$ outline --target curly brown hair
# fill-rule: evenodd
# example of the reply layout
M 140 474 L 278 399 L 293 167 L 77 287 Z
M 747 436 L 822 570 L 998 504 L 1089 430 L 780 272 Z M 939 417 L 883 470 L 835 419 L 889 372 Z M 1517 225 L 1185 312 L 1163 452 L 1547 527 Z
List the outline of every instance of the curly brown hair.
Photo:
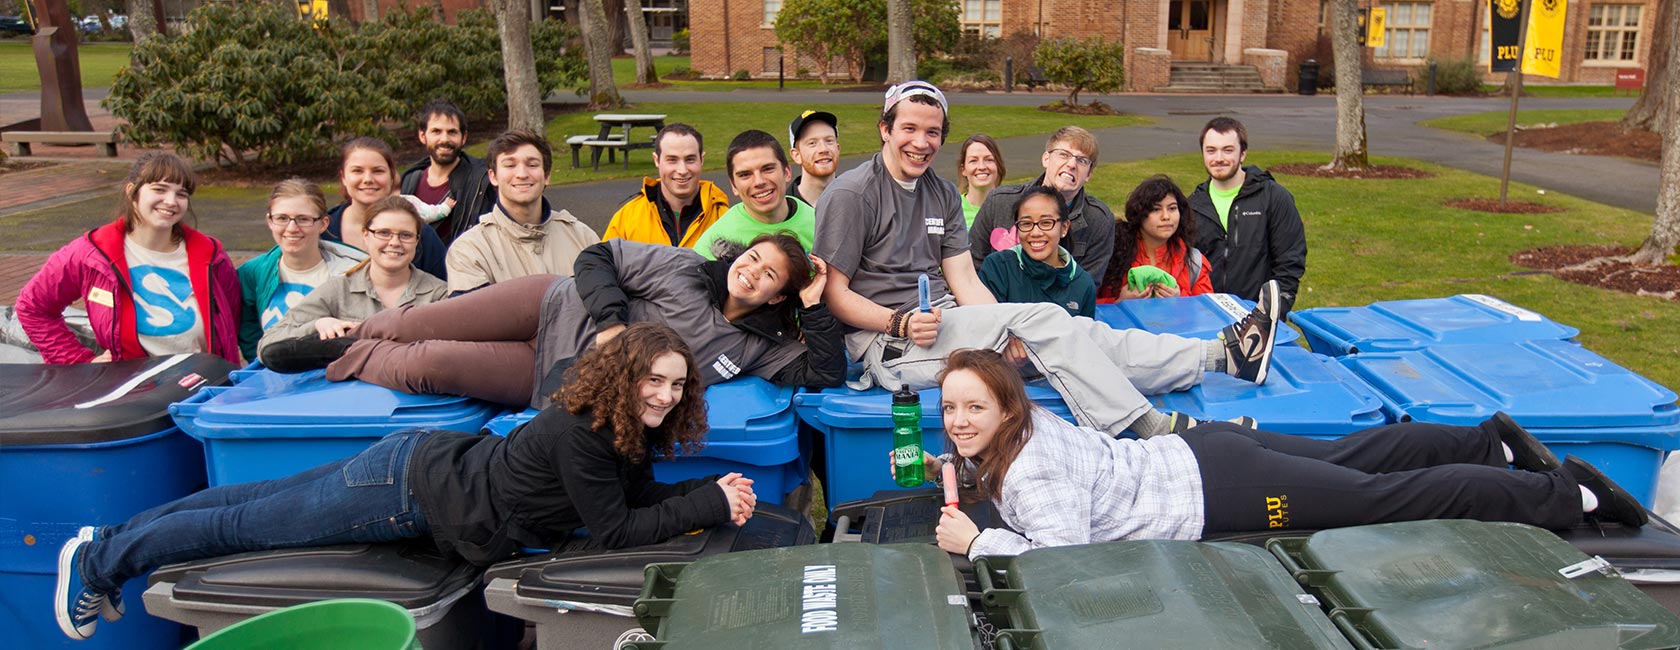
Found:
M 593 411 L 592 427 L 612 430 L 615 451 L 632 463 L 639 463 L 650 450 L 658 458 L 669 458 L 678 453 L 694 454 L 702 447 L 708 428 L 704 389 L 697 365 L 688 346 L 673 329 L 658 323 L 635 323 L 610 340 L 583 353 L 567 372 L 560 397 L 569 411 L 574 414 Z M 686 366 L 686 382 L 682 396 L 659 427 L 649 428 L 641 421 L 645 406 L 640 396 L 640 384 L 649 376 L 654 360 L 668 353 L 680 354 Z

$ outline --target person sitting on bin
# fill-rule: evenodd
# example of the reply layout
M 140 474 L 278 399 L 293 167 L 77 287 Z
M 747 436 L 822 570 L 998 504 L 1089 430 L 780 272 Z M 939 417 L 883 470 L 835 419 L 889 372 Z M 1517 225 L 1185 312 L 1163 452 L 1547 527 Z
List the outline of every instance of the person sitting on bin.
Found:
M 583 355 L 569 371 L 557 404 L 505 437 L 429 429 L 409 429 L 391 434 L 357 455 L 280 479 L 215 487 L 151 509 L 117 525 L 84 527 L 60 548 L 53 610 L 61 630 L 73 640 L 88 639 L 101 619 L 116 621 L 125 613 L 120 591 L 125 582 L 163 565 L 251 551 L 351 543 L 377 543 L 430 538 L 440 550 L 482 566 L 516 555 L 524 547 L 547 548 L 580 527 L 611 550 L 656 543 L 692 530 L 729 523 L 745 525 L 758 504 L 751 480 L 736 472 L 667 484 L 654 480 L 652 461 L 698 451 L 707 429 L 707 406 L 695 359 L 683 337 L 664 325 L 639 323 Z
M 1593 466 L 1571 455 L 1562 462 L 1503 412 L 1474 427 L 1411 422 L 1372 428 L 1330 441 L 1273 433 L 1222 422 L 1207 422 L 1180 433 L 1141 440 L 1112 438 L 1066 422 L 1029 401 L 1020 375 L 997 351 L 968 349 L 952 352 L 940 377 L 942 415 L 951 453 L 936 457 L 924 452 L 925 475 L 938 477 L 943 463 L 958 462 L 958 482 L 973 496 L 992 501 L 1007 527 L 981 530 L 957 508 L 945 507 L 935 533 L 941 549 L 971 557 L 1019 554 L 1034 548 L 1134 539 L 1198 539 L 1219 533 L 1276 529 L 1317 529 L 1423 519 L 1460 518 L 1523 523 L 1553 529 L 1572 527 L 1585 517 L 1638 528 L 1648 520 L 1639 502 Z
M 314 291 L 369 258 L 365 252 L 345 244 L 321 239 L 327 225 L 325 196 L 319 186 L 301 178 L 289 178 L 276 185 L 269 198 L 265 221 L 276 245 L 267 252 L 240 265 L 238 273 L 243 298 L 240 319 L 239 344 L 242 356 L 249 361 L 257 358 L 258 345 L 263 336 L 283 320 L 286 314 Z
M 329 381 L 356 379 L 410 393 L 438 393 L 474 397 L 516 408 L 545 407 L 560 375 L 576 355 L 617 335 L 628 323 L 656 321 L 678 330 L 704 360 L 701 377 L 708 385 L 749 373 L 786 386 L 833 387 L 844 381 L 845 359 L 840 325 L 820 301 L 826 282 L 826 262 L 808 254 L 793 235 L 783 232 L 759 236 L 733 260 L 707 261 L 692 250 L 616 239 L 589 246 L 578 257 L 573 278 L 542 275 L 517 278 L 432 304 L 377 313 L 343 337 L 325 340 L 310 336 L 278 342 L 263 348 L 263 364 L 280 373 L 326 368 Z
M 447 283 L 412 266 L 418 246 L 419 233 L 428 227 L 412 203 L 400 196 L 390 196 L 371 205 L 372 218 L 365 227 L 364 238 L 372 244 L 373 256 L 329 279 L 293 307 L 264 333 L 256 348 L 260 349 L 275 342 L 313 334 L 321 339 L 337 338 L 352 330 L 367 318 L 383 310 L 434 302 L 445 299 L 450 293 Z
M 1027 303 L 1043 302 L 1060 306 L 1074 316 L 1095 317 L 1096 283 L 1061 244 L 1068 233 L 1069 223 L 1067 208 L 1054 188 L 1035 185 L 1022 193 L 1012 209 L 1016 216 L 1015 227 L 1018 244 L 986 257 L 980 268 L 979 278 L 1000 302 Z
M 1097 292 L 1098 303 L 1109 303 L 1138 298 L 1191 296 L 1213 293 L 1210 262 L 1195 246 L 1195 219 L 1186 213 L 1188 202 L 1179 187 L 1167 175 L 1155 175 L 1143 181 L 1130 194 L 1124 207 L 1126 217 L 1118 222 L 1114 252 Z

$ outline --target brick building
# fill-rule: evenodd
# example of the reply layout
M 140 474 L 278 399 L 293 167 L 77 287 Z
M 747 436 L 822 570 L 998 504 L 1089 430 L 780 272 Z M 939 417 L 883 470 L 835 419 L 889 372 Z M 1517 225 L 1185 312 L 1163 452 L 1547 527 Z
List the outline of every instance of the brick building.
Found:
M 1000 37 L 1025 31 L 1045 38 L 1099 36 L 1128 44 L 1126 66 L 1128 91 L 1151 91 L 1173 82 L 1173 69 L 1197 64 L 1252 66 L 1266 88 L 1294 87 L 1296 65 L 1307 58 L 1330 60 L 1326 0 L 956 0 L 965 32 Z M 1488 0 L 1362 0 L 1361 4 L 1387 7 L 1387 46 L 1368 51 L 1367 64 L 1381 68 L 1421 67 L 1428 59 L 1488 61 Z M 1573 0 L 1568 12 L 1561 83 L 1612 83 L 1617 68 L 1644 67 L 1651 47 L 1651 26 L 1658 0 Z M 781 57 L 773 24 L 783 0 L 689 0 L 693 70 L 707 77 L 724 77 L 743 70 L 754 77 L 774 77 Z M 810 69 L 815 65 L 790 52 L 784 64 L 789 77 L 799 68 Z

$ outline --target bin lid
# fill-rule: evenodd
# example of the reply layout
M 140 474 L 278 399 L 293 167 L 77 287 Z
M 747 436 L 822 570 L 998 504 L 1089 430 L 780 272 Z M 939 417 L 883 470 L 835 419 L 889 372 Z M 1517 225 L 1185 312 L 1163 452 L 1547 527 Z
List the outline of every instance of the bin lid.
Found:
M 1448 344 L 1508 342 L 1539 339 L 1569 340 L 1580 334 L 1578 329 L 1555 322 L 1537 313 L 1489 296 L 1478 294 L 1463 294 L 1450 297 L 1376 302 L 1364 307 L 1320 307 L 1290 313 L 1290 322 L 1319 339 L 1329 343 L 1333 350 L 1316 350 L 1323 353 L 1337 355 L 1353 353 L 1413 350 Z
M 1281 346 L 1275 348 L 1266 384 L 1260 385 L 1222 373 L 1210 372 L 1204 374 L 1202 383 L 1187 390 L 1151 396 L 1150 401 L 1164 411 L 1179 411 L 1201 420 L 1225 420 L 1241 416 L 1254 417 L 1261 429 L 1290 434 L 1339 436 L 1388 422 L 1377 394 L 1334 360 L 1297 346 Z
M 148 435 L 175 427 L 168 414 L 168 404 L 185 399 L 204 386 L 223 384 L 235 366 L 216 355 L 201 353 L 148 358 L 106 363 L 64 364 L 0 364 L 0 445 L 86 444 L 116 441 Z
M 170 594 L 175 601 L 225 605 L 276 607 L 340 598 L 371 598 L 388 601 L 412 610 L 424 608 L 477 583 L 480 569 L 456 557 L 440 554 L 428 540 L 407 543 L 339 545 L 251 552 L 165 566 L 154 571 L 147 584 L 174 583 Z
M 750 550 L 812 544 L 816 541 L 812 523 L 805 515 L 775 504 L 761 503 L 743 528 L 727 524 L 690 532 L 657 544 L 613 550 L 586 536 L 571 537 L 551 552 L 499 563 L 489 568 L 483 580 L 515 579 L 517 595 L 539 599 L 631 606 L 640 593 L 646 564 L 673 562 L 690 562 L 713 555 Z
M 1395 421 L 1415 420 L 1453 425 L 1475 425 L 1502 409 L 1527 428 L 1609 428 L 1652 427 L 1671 440 L 1680 425 L 1680 413 L 1675 393 L 1574 343 L 1557 340 L 1532 341 L 1441 346 L 1429 350 L 1351 355 L 1337 360 L 1374 388 Z M 1673 441 L 1649 446 L 1673 450 Z
M 926 544 L 822 544 L 712 556 L 690 564 L 658 564 L 649 566 L 644 592 L 651 595 L 635 602 L 638 621 L 658 639 L 652 642 L 633 642 L 625 648 L 705 649 L 784 648 L 974 649 L 975 642 L 970 629 L 968 601 L 945 552 Z
M 1184 297 L 1135 299 L 1096 305 L 1095 319 L 1118 329 L 1127 328 L 1207 340 L 1216 339 L 1220 329 L 1245 317 L 1257 304 L 1253 302 L 1241 299 L 1229 294 L 1215 293 Z M 1300 334 L 1291 328 L 1279 326 L 1275 336 L 1276 345 L 1292 344 L 1300 338 Z
M 1623 578 L 1592 571 L 1570 580 L 1558 572 L 1590 558 L 1548 531 L 1520 524 L 1448 520 L 1371 525 L 1323 531 L 1306 538 L 1279 540 L 1278 551 L 1305 571 L 1297 575 L 1331 608 L 1331 617 L 1343 616 L 1378 647 L 1434 648 L 1551 647 L 1558 648 L 1673 648 L 1680 644 L 1680 620 Z
M 461 396 L 409 394 L 360 381 L 333 382 L 326 379 L 323 370 L 294 374 L 282 374 L 266 369 L 233 373 L 235 385 L 222 390 L 200 404 L 180 405 L 175 414 L 191 420 L 191 425 L 182 424 L 195 437 L 215 437 L 221 424 L 243 429 L 253 425 L 283 427 L 289 425 L 309 426 L 316 435 L 333 429 L 344 429 L 348 435 L 361 425 L 377 426 L 382 429 L 406 426 L 435 426 L 467 421 L 475 428 L 499 409 L 485 402 Z
M 1143 648 L 1268 649 L 1353 648 L 1320 608 L 1317 598 L 1308 594 L 1266 549 L 1242 544 L 1157 540 L 1139 540 L 1031 550 L 1013 558 L 982 558 L 977 569 L 989 572 L 984 598 L 989 610 L 1003 609 L 1008 617 L 993 616 L 1001 637 L 1008 637 L 1013 647 L 1046 650 L 1115 647 L 1115 639 L 1127 639 L 1127 646 Z
M 801 418 L 821 431 L 867 429 L 891 429 L 893 425 L 891 417 L 891 393 L 879 386 L 861 392 L 844 386 L 815 392 L 798 393 L 794 397 L 794 405 Z M 1061 396 L 1041 378 L 1027 383 L 1027 396 L 1031 401 L 1070 422 L 1075 420 Z M 942 430 L 943 425 L 940 407 L 941 392 L 937 387 L 918 391 L 922 410 L 921 426 L 925 430 Z

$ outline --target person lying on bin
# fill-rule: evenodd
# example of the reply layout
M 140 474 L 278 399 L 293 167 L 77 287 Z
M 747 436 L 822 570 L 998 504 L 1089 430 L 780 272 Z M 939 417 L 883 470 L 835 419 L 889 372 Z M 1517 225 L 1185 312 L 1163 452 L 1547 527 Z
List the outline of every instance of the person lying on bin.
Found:
M 996 351 L 967 349 L 952 352 L 940 377 L 943 420 L 951 452 L 938 457 L 924 453 L 926 476 L 939 477 L 943 463 L 958 462 L 958 482 L 969 495 L 992 501 L 1007 527 L 981 530 L 956 507 L 945 507 L 935 532 L 940 548 L 969 557 L 1019 554 L 1030 549 L 1132 539 L 1198 539 L 1219 533 L 1279 529 L 1318 529 L 1424 519 L 1468 519 L 1522 523 L 1550 529 L 1570 528 L 1588 518 L 1638 528 L 1648 520 L 1640 503 L 1596 468 L 1571 455 L 1562 462 L 1503 412 L 1474 427 L 1412 422 L 1376 427 L 1328 441 L 1261 431 L 1225 422 L 1206 422 L 1176 435 L 1121 440 L 1066 422 L 1028 400 L 1020 374 Z
M 574 277 L 535 275 L 502 282 L 436 303 L 379 312 L 341 337 L 326 340 L 311 335 L 264 346 L 260 360 L 274 371 L 289 373 L 324 368 L 329 381 L 356 379 L 410 393 L 436 393 L 474 397 L 517 408 L 545 408 L 563 373 L 581 351 L 612 338 L 631 322 L 658 322 L 671 327 L 693 346 L 702 362 L 700 378 L 708 385 L 749 373 L 786 386 L 833 387 L 844 380 L 845 356 L 840 326 L 821 302 L 828 269 L 789 233 L 771 233 L 754 238 L 743 253 L 730 260 L 708 261 L 692 250 L 615 239 L 591 246 L 578 255 Z
M 554 405 L 505 437 L 429 429 L 410 429 L 393 433 L 357 455 L 277 480 L 214 487 L 141 513 L 118 525 L 84 527 L 60 548 L 53 612 L 62 631 L 72 639 L 89 639 L 101 618 L 116 622 L 125 612 L 119 589 L 124 583 L 163 565 L 257 550 L 430 538 L 441 550 L 482 566 L 515 555 L 522 547 L 548 548 L 579 527 L 610 549 L 657 543 L 695 529 L 729 523 L 742 526 L 753 516 L 757 501 L 752 480 L 735 473 L 667 484 L 654 481 L 652 460 L 697 451 L 707 431 L 707 409 L 696 359 L 682 336 L 662 324 L 638 323 L 579 357 Z

